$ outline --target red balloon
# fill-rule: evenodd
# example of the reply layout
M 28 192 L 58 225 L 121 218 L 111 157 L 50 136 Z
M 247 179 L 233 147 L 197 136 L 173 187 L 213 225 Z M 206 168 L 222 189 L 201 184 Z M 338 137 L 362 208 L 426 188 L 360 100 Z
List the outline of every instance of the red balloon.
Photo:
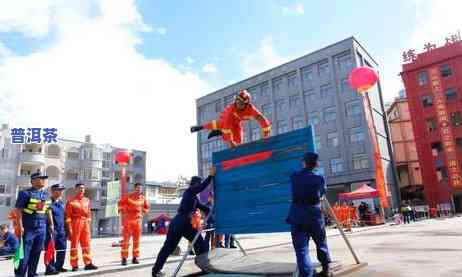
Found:
M 372 68 L 368 67 L 358 67 L 354 69 L 353 69 L 349 75 L 349 82 L 352 87 L 360 93 L 364 93 L 376 84 L 378 80 L 378 75 L 376 71 Z
M 128 164 L 131 158 L 131 156 L 130 152 L 126 151 L 119 151 L 116 153 L 115 160 L 120 164 Z

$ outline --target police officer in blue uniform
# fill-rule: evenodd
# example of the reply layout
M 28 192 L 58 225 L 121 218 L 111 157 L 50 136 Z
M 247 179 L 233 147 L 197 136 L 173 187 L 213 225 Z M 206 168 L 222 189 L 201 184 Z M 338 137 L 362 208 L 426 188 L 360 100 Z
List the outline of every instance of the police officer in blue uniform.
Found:
M 47 176 L 38 171 L 31 175 L 31 181 L 32 187 L 28 189 L 19 192 L 15 207 L 21 236 L 23 240 L 24 252 L 24 257 L 21 261 L 18 269 L 15 273 L 17 277 L 31 277 L 37 277 L 37 267 L 41 252 L 44 248 L 44 244 L 46 232 L 47 220 L 50 222 L 49 228 L 54 229 L 51 213 L 49 208 L 51 203 L 48 192 L 45 188 Z
M 0 225 L 0 241 L 3 241 L 3 246 L 0 247 L 0 256 L 14 256 L 15 253 L 19 245 L 18 239 L 16 237 L 13 233 L 9 231 L 9 228 L 7 224 L 4 224 Z
M 212 167 L 209 175 L 203 182 L 201 177 L 195 176 L 191 178 L 190 185 L 183 194 L 177 214 L 170 223 L 169 228 L 165 242 L 158 255 L 155 263 L 152 269 L 152 277 L 164 276 L 165 274 L 161 271 L 168 257 L 172 254 L 179 243 L 182 237 L 184 237 L 190 242 L 192 242 L 198 231 L 194 229 L 191 223 L 192 214 L 198 209 L 199 209 L 207 214 L 210 210 L 207 206 L 200 203 L 197 195 L 207 188 L 215 176 L 215 169 Z M 200 234 L 194 245 L 194 251 L 197 256 L 207 252 L 207 245 Z
M 306 152 L 303 157 L 303 169 L 292 174 L 291 178 L 292 196 L 292 202 L 287 220 L 291 227 L 291 233 L 293 245 L 296 254 L 298 270 L 301 277 L 326 276 L 333 276 L 328 266 L 331 261 L 327 245 L 324 219 L 321 208 L 321 200 L 324 196 L 326 192 L 326 185 L 323 177 L 313 172 L 317 165 L 318 159 L 318 154 L 311 152 Z M 322 266 L 322 271 L 317 275 L 310 260 L 308 244 L 310 237 L 315 243 L 317 251 L 317 257 Z
M 65 226 L 65 207 L 63 202 L 61 198 L 65 187 L 60 184 L 54 184 L 51 188 L 51 209 L 53 221 L 54 229 L 52 233 L 50 228 L 48 228 L 47 237 L 46 236 L 45 246 L 48 245 L 50 239 L 53 239 L 54 241 L 56 252 L 56 259 L 47 265 L 45 275 L 55 275 L 61 272 L 67 272 L 67 269 L 63 268 L 65 260 L 66 251 L 67 245 L 67 240 Z

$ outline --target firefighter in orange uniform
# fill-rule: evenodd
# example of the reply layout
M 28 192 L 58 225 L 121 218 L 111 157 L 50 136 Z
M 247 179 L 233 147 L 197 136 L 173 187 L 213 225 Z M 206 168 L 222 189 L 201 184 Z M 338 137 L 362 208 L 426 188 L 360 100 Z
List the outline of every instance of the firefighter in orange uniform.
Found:
M 14 232 L 17 238 L 21 238 L 21 234 L 20 229 L 18 224 L 18 220 L 17 215 L 14 209 L 13 209 L 9 212 L 8 217 L 8 219 L 11 220 L 13 226 Z
M 358 214 L 356 206 L 352 203 L 351 203 L 349 207 L 350 209 L 350 217 L 352 225 L 357 226 L 358 220 Z
M 343 222 L 343 226 L 346 230 L 347 231 L 351 231 L 350 211 L 350 209 L 346 202 L 344 202 L 341 207 L 340 209 L 341 211 Z
M 340 216 L 340 207 L 338 202 L 336 202 L 332 208 L 334 214 L 338 224 L 340 225 L 342 224 Z
M 84 270 L 95 270 L 98 268 L 92 263 L 90 246 L 91 234 L 91 223 L 90 200 L 84 196 L 85 190 L 85 185 L 81 183 L 75 184 L 76 195 L 67 202 L 65 209 L 66 224 L 69 232 L 69 237 L 71 241 L 70 260 L 72 271 L 78 271 L 78 245 L 80 244 L 81 247 L 83 260 L 85 265 Z
M 124 196 L 119 201 L 118 206 L 123 228 L 123 238 L 121 250 L 121 265 L 127 265 L 127 260 L 129 252 L 129 244 L 130 238 L 131 236 L 133 241 L 132 256 L 132 264 L 138 264 L 140 242 L 142 222 L 143 215 L 149 211 L 149 205 L 142 193 L 142 185 L 139 183 L 134 183 L 134 192 Z
M 262 129 L 262 134 L 263 138 L 269 137 L 271 133 L 271 124 L 269 120 L 250 103 L 251 97 L 247 90 L 241 90 L 237 96 L 235 102 L 225 108 L 225 109 L 221 114 L 218 120 L 214 120 L 203 125 L 191 127 L 191 132 L 196 132 L 204 129 L 211 130 L 211 131 L 207 138 L 211 138 L 215 136 L 223 136 L 223 140 L 227 142 L 231 148 L 241 144 L 243 135 L 242 123 L 246 120 L 254 119 L 258 122 Z

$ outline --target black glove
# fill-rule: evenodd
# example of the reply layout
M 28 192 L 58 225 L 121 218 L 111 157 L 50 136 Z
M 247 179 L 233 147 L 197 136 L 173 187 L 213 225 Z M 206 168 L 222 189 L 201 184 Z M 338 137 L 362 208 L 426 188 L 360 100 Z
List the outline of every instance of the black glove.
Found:
M 191 133 L 197 132 L 202 130 L 203 128 L 203 126 L 192 126 L 190 129 Z
M 208 138 L 209 139 L 216 136 L 222 136 L 223 134 L 224 133 L 220 130 L 213 130 L 209 133 Z

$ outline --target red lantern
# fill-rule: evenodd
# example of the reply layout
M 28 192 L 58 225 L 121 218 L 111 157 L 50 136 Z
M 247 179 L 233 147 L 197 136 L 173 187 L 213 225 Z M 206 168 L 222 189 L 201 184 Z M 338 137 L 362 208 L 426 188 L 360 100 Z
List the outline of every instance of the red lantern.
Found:
M 378 80 L 378 76 L 377 72 L 373 69 L 369 67 L 359 67 L 352 70 L 349 76 L 349 82 L 352 87 L 360 93 L 364 93 L 365 92 L 375 85 Z
M 115 159 L 117 163 L 123 165 L 128 164 L 131 158 L 131 156 L 130 152 L 126 151 L 118 151 L 116 154 Z

